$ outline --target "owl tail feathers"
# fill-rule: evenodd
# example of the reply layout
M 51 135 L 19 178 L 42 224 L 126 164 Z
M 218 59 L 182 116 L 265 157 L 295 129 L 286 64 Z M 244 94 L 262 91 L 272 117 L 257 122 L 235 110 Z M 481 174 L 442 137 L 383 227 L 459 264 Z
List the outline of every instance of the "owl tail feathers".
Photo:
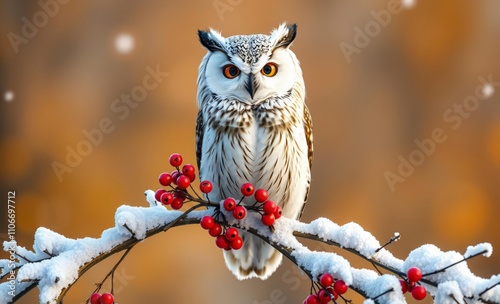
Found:
M 246 232 L 240 231 L 240 235 L 243 239 L 243 247 L 238 250 L 232 250 L 223 252 L 226 265 L 236 277 L 240 280 L 248 279 L 256 277 L 265 280 L 280 266 L 282 259 L 282 254 L 258 237 Z

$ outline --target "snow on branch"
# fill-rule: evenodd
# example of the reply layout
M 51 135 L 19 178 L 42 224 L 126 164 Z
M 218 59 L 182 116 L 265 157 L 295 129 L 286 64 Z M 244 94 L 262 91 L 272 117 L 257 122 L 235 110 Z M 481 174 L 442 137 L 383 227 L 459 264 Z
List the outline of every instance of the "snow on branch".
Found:
M 443 252 L 434 245 L 425 245 L 414 249 L 404 261 L 394 257 L 384 246 L 398 239 L 398 234 L 382 247 L 374 236 L 355 223 L 350 223 L 340 226 L 325 218 L 319 218 L 310 223 L 304 223 L 283 217 L 275 221 L 272 229 L 262 224 L 259 212 L 251 212 L 243 219 L 237 220 L 219 205 L 196 197 L 187 197 L 196 204 L 186 211 L 170 210 L 157 202 L 153 191 L 149 190 L 145 193 L 150 207 L 120 206 L 115 213 L 115 227 L 104 230 L 100 238 L 71 239 L 45 228 L 40 228 L 35 232 L 33 249 L 29 250 L 12 242 L 4 242 L 4 249 L 14 257 L 8 260 L 0 260 L 1 278 L 6 281 L 0 284 L 0 303 L 15 302 L 36 286 L 40 292 L 40 303 L 60 303 L 67 292 L 87 270 L 111 255 L 126 250 L 126 253 L 140 241 L 175 226 L 200 223 L 201 217 L 214 215 L 214 210 L 220 214 L 215 220 L 226 227 L 237 227 L 260 237 L 273 246 L 304 271 L 311 278 L 312 290 L 325 290 L 322 295 L 333 296 L 319 284 L 319 277 L 325 274 L 344 282 L 353 290 L 366 298 L 365 303 L 406 303 L 401 282 L 412 284 L 408 270 L 412 267 L 418 267 L 422 272 L 419 282 L 434 298 L 437 303 L 500 303 L 500 274 L 487 279 L 476 276 L 468 269 L 466 260 L 479 255 L 489 256 L 493 253 L 491 245 L 486 243 L 468 247 L 464 255 L 454 251 Z M 344 249 L 372 263 L 377 271 L 352 267 L 347 259 L 336 253 L 313 251 L 302 244 L 303 237 Z M 384 269 L 385 275 L 378 269 Z

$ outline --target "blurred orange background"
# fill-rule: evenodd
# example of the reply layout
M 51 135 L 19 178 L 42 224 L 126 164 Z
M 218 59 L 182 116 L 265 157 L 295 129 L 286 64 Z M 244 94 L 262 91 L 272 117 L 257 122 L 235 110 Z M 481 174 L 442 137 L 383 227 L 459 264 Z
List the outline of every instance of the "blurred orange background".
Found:
M 384 243 L 398 230 L 403 238 L 388 249 L 403 260 L 413 248 L 427 243 L 464 253 L 467 246 L 489 241 L 497 251 L 500 247 L 500 96 L 491 89 L 500 90 L 500 2 L 494 0 L 418 1 L 377 25 L 375 16 L 396 0 L 375 1 L 252 1 L 238 0 L 194 1 L 64 1 L 6 1 L 0 3 L 1 47 L 0 80 L 1 166 L 1 187 L 5 203 L 8 191 L 16 191 L 17 239 L 20 244 L 31 249 L 35 230 L 42 225 L 71 238 L 98 237 L 103 230 L 114 225 L 114 211 L 122 204 L 146 206 L 143 190 L 158 188 L 157 175 L 170 168 L 167 157 L 174 152 L 182 153 L 188 162 L 195 163 L 196 78 L 198 66 L 206 51 L 200 45 L 195 31 L 211 27 L 221 30 L 223 35 L 268 33 L 283 21 L 298 23 L 298 35 L 292 47 L 301 63 L 307 90 L 307 103 L 313 116 L 315 154 L 311 195 L 302 220 L 307 222 L 322 216 L 341 224 L 355 221 Z M 270 280 L 237 281 L 225 267 L 221 253 L 204 231 L 195 226 L 178 228 L 156 236 L 136 246 L 119 269 L 114 287 L 118 303 L 240 303 L 244 304 L 299 303 L 309 294 L 310 282 L 287 260 Z M 119 256 L 102 263 L 84 275 L 66 297 L 67 303 L 83 303 Z M 487 278 L 500 272 L 500 255 L 495 251 L 490 259 L 479 257 L 469 262 L 472 272 Z M 398 174 L 399 156 L 419 162 L 410 175 L 390 186 L 386 179 L 387 171 Z M 442 129 L 447 139 L 435 145 L 429 156 L 419 159 L 415 140 L 428 142 L 436 128 Z M 52 163 L 66 164 L 67 150 L 79 147 L 87 153 L 58 178 Z M 149 67 L 168 74 L 153 90 L 139 91 Z M 96 130 L 103 119 L 109 123 L 98 144 L 84 148 L 84 131 Z M 372 267 L 343 251 L 308 242 L 312 249 L 339 251 L 357 267 Z M 122 94 L 142 93 L 144 100 L 123 108 Z M 372 34 L 361 48 L 355 45 L 357 29 Z M 132 38 L 134 43 L 117 50 L 116 40 L 123 33 Z M 44 20 L 41 3 L 52 3 L 53 15 Z M 18 303 L 34 303 L 39 300 L 36 289 Z M 358 49 L 347 58 L 341 48 L 342 42 Z M 494 92 L 477 103 L 469 103 L 479 86 L 479 96 Z M 34 34 L 27 29 L 26 21 L 39 23 Z M 15 40 L 13 35 L 23 35 L 23 28 L 33 37 Z M 358 303 L 362 300 L 352 291 L 346 296 Z M 1 224 L 0 231 L 5 240 L 7 224 Z M 6 206 L 0 212 L 2 223 L 6 220 Z M 488 87 L 480 77 L 490 82 Z

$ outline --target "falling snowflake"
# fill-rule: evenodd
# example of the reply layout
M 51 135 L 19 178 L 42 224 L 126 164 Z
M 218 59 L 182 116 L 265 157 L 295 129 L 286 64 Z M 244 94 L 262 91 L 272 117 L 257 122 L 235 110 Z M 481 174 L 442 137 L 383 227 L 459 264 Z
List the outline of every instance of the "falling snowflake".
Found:
M 116 36 L 114 41 L 115 47 L 118 53 L 123 54 L 127 54 L 131 52 L 134 48 L 135 44 L 133 36 L 127 33 L 121 33 Z
M 416 4 L 416 0 L 401 0 L 401 2 L 402 6 L 406 9 L 410 9 L 414 7 Z
M 484 97 L 488 98 L 492 96 L 493 95 L 495 90 L 491 84 L 485 84 L 482 89 L 482 93 Z
M 10 102 L 14 100 L 15 95 L 13 91 L 9 90 L 4 93 L 4 99 L 6 102 Z

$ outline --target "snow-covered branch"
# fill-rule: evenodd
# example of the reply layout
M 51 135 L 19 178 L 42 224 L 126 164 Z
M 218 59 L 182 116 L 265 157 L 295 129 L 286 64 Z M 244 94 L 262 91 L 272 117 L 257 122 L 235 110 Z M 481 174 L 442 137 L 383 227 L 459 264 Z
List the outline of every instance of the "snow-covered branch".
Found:
M 400 280 L 407 280 L 407 271 L 412 267 L 418 267 L 424 272 L 420 283 L 435 299 L 436 303 L 500 303 L 500 274 L 487 279 L 476 276 L 468 269 L 466 260 L 477 255 L 491 256 L 492 245 L 485 243 L 469 247 L 463 255 L 453 251 L 443 252 L 433 245 L 425 245 L 413 250 L 405 260 L 396 258 L 371 234 L 354 222 L 340 226 L 325 218 L 319 218 L 310 223 L 304 223 L 282 217 L 274 223 L 273 229 L 263 225 L 258 213 L 250 213 L 242 220 L 236 219 L 220 207 L 218 211 L 224 214 L 221 224 L 236 227 L 257 235 L 273 246 L 299 267 L 311 278 L 313 286 L 321 288 L 318 282 L 320 275 L 327 273 L 338 280 L 343 280 L 349 287 L 366 298 L 365 303 L 405 303 Z M 150 207 L 120 206 L 115 215 L 115 227 L 104 230 L 100 238 L 71 239 L 45 228 L 40 228 L 36 231 L 33 249 L 29 250 L 12 242 L 4 242 L 4 250 L 14 255 L 15 260 L 0 260 L 2 280 L 15 274 L 15 280 L 9 280 L 0 284 L 0 303 L 14 302 L 37 285 L 40 291 L 40 303 L 59 303 L 69 289 L 83 273 L 101 261 L 114 254 L 133 247 L 142 240 L 175 226 L 199 223 L 202 217 L 213 214 L 218 205 L 194 198 L 196 205 L 184 212 L 168 209 L 154 201 L 154 191 L 148 190 L 146 194 Z M 376 270 L 383 268 L 388 274 L 382 274 L 371 269 L 357 269 L 351 266 L 347 259 L 336 253 L 312 251 L 301 243 L 302 237 L 345 249 L 371 262 Z

